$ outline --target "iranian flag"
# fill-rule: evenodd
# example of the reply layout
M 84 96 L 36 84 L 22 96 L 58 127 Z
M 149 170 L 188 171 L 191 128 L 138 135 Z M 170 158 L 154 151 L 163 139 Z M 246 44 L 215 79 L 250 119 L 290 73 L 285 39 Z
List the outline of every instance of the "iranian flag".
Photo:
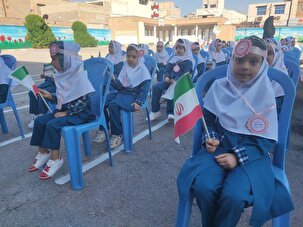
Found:
M 193 128 L 195 124 L 203 115 L 203 113 L 193 84 L 191 78 L 191 74 L 187 73 L 177 80 L 174 92 L 174 138 L 177 143 L 180 143 L 179 136 L 187 132 Z
M 30 75 L 25 67 L 26 66 L 20 66 L 20 67 L 13 71 L 9 76 L 12 79 L 17 81 L 17 82 L 30 90 L 36 95 L 39 93 L 37 86 Z

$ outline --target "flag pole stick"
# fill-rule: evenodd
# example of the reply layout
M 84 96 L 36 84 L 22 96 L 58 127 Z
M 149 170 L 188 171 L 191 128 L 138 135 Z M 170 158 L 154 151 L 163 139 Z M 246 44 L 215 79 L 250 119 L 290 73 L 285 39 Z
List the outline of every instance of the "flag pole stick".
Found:
M 51 114 L 52 112 L 52 111 L 44 98 L 40 92 L 39 93 L 39 94 L 42 99 L 44 103 L 47 107 Z
M 204 116 L 200 117 L 202 118 L 202 121 L 204 129 L 207 135 L 207 138 L 210 139 L 210 135 L 208 130 Z

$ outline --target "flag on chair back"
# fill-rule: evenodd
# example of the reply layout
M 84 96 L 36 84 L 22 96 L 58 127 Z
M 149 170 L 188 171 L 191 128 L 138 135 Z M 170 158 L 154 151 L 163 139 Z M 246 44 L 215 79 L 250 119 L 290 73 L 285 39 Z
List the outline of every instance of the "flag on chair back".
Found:
M 199 120 L 203 115 L 203 113 L 197 97 L 197 95 L 189 73 L 187 73 L 177 80 L 174 92 L 174 137 L 176 142 L 180 144 L 179 136 L 187 132 L 193 128 L 197 120 Z
M 38 90 L 37 86 L 30 75 L 25 67 L 26 66 L 20 66 L 20 67 L 13 71 L 9 76 L 11 79 L 17 80 L 16 81 L 30 90 L 36 95 L 38 94 Z

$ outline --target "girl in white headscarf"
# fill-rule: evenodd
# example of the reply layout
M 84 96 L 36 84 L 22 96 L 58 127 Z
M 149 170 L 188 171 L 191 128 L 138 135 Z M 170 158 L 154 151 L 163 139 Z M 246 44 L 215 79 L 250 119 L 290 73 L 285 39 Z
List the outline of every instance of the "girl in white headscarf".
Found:
M 130 44 L 127 49 L 126 61 L 118 77 L 114 77 L 111 84 L 118 92 L 115 98 L 110 102 L 108 106 L 110 118 L 111 136 L 110 142 L 110 146 L 112 149 L 118 147 L 122 142 L 122 128 L 121 115 L 120 113 L 121 109 L 131 112 L 138 111 L 145 102 L 149 90 L 151 79 L 150 73 L 144 63 L 144 52 L 139 46 L 134 44 Z
M 155 55 L 155 57 L 157 61 L 157 65 L 158 69 L 157 70 L 157 80 L 158 82 L 163 80 L 163 74 L 165 70 L 167 63 L 170 57 L 164 46 L 164 43 L 162 41 L 158 41 L 156 49 L 157 48 Z
M 272 86 L 267 74 L 268 66 L 266 59 L 266 45 L 263 40 L 255 36 L 250 36 L 238 42 L 233 52 L 232 57 L 227 69 L 226 77 L 216 80 L 209 89 L 204 99 L 204 114 L 211 138 L 207 137 L 206 133 L 203 133 L 201 148 L 196 155 L 187 160 L 180 172 L 178 178 L 178 188 L 180 200 L 188 199 L 189 191 L 193 190 L 198 206 L 201 212 L 203 226 L 236 226 L 245 207 L 253 206 L 250 225 L 255 226 L 261 226 L 268 220 L 286 213 L 294 208 L 288 191 L 282 183 L 276 179 L 272 169 L 272 162 L 269 154 L 274 147 L 278 137 L 278 124 L 274 93 Z
M 170 85 L 176 81 L 183 75 L 186 73 L 192 73 L 194 68 L 195 62 L 192 54 L 191 47 L 191 42 L 186 39 L 178 39 L 174 46 L 174 51 L 175 55 L 170 58 L 166 67 L 164 74 L 164 80 L 159 82 L 153 86 L 152 91 L 152 110 L 150 114 L 150 120 L 153 121 L 161 116 L 160 107 L 160 101 L 163 91 L 167 90 Z M 167 116 L 169 121 L 174 120 L 173 101 L 171 100 L 167 100 Z
M 193 75 L 193 83 L 197 83 L 196 82 L 200 76 L 201 76 L 205 69 L 206 63 L 205 59 L 200 55 L 200 46 L 198 42 L 194 42 L 192 45 L 192 50 L 193 56 L 194 56 L 196 61 L 195 62 L 195 69 Z
M 90 107 L 90 94 L 95 91 L 87 76 L 87 72 L 84 71 L 83 62 L 78 54 L 80 48 L 79 44 L 72 42 L 64 42 L 58 41 L 51 44 L 50 49 L 51 62 L 56 70 L 57 71 L 54 76 L 54 80 L 57 88 L 56 94 L 52 94 L 45 90 L 39 89 L 40 93 L 49 100 L 57 103 L 57 109 L 52 113 L 40 116 L 35 119 L 33 132 L 30 144 L 39 147 L 39 151 L 33 163 L 28 170 L 30 173 L 36 171 L 45 165 L 44 169 L 39 175 L 40 179 L 45 180 L 50 178 L 63 166 L 63 160 L 59 154 L 61 133 L 61 129 L 65 126 L 76 125 L 88 122 L 96 118 L 91 114 Z
M 116 77 L 119 75 L 124 64 L 125 54 L 123 54 L 122 50 L 122 46 L 119 42 L 112 40 L 111 40 L 108 47 L 109 52 L 105 59 L 107 59 L 113 63 L 114 67 L 114 76 Z M 116 90 L 111 86 L 109 88 L 109 93 L 105 102 L 104 108 L 104 112 L 107 124 L 108 129 L 109 127 L 109 120 L 110 122 L 108 111 L 108 105 L 116 96 L 118 91 Z M 98 143 L 103 143 L 106 141 L 106 137 L 104 132 L 101 126 L 100 126 L 96 137 L 93 142 Z
M 5 63 L 1 56 L 0 57 L 0 103 L 2 103 L 6 102 L 8 91 L 9 85 L 12 81 L 8 76 L 11 72 L 12 71 Z
M 223 51 L 222 50 L 222 42 L 220 39 L 216 39 L 212 41 L 209 47 L 208 54 L 209 52 L 209 57 L 207 65 L 207 69 L 209 70 L 216 67 L 221 65 L 226 64 L 227 58 Z
M 285 73 L 285 76 L 288 76 L 288 72 L 286 67 L 284 63 L 284 56 L 280 42 L 278 41 L 273 38 L 266 40 L 267 44 L 267 50 L 268 48 L 267 55 L 267 61 L 269 65 L 270 66 Z M 282 105 L 284 94 L 283 88 L 275 81 L 271 81 L 274 91 L 276 99 L 278 116 L 279 115 Z

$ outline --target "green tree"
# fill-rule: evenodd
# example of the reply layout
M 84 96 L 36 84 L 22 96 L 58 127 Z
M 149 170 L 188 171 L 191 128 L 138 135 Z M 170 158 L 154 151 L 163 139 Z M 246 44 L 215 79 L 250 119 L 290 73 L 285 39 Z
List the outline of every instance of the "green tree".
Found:
M 72 29 L 74 34 L 74 38 L 75 42 L 79 43 L 81 47 L 96 47 L 97 45 L 97 40 L 91 35 L 87 32 L 87 28 L 85 24 L 79 21 L 75 21 L 72 25 Z
M 25 26 L 27 30 L 27 36 L 28 40 L 32 43 L 32 47 L 35 48 L 45 48 L 49 47 L 50 43 L 56 41 L 56 39 L 51 29 L 40 16 L 32 14 L 25 17 Z

